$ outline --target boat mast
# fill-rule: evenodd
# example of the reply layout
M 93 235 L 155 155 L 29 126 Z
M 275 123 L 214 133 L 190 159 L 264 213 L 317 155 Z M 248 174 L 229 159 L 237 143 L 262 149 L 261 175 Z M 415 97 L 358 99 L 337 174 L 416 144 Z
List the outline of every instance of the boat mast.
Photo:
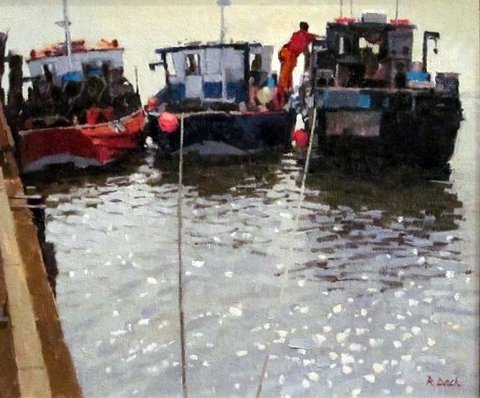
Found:
M 226 32 L 225 23 L 224 12 L 224 8 L 225 6 L 229 6 L 231 4 L 230 0 L 217 0 L 217 5 L 221 6 L 220 7 L 221 17 L 220 36 L 220 43 L 223 44 L 225 39 Z
M 224 7 L 231 5 L 231 0 L 217 0 L 217 5 L 220 6 L 221 14 L 220 38 L 220 44 L 224 44 L 226 32 L 225 24 L 224 11 Z M 226 69 L 224 63 L 224 50 L 222 46 L 221 51 L 220 60 L 220 64 L 222 84 L 222 99 L 227 100 L 227 82 Z
M 71 44 L 71 40 L 69 27 L 70 23 L 68 16 L 67 4 L 67 0 L 63 0 L 64 23 L 65 31 L 65 38 L 67 50 L 67 55 L 69 59 L 70 62 L 71 60 L 71 51 L 72 53 Z
M 71 56 L 72 52 L 71 43 L 71 39 L 69 27 L 70 23 L 68 16 L 67 4 L 67 0 L 63 0 L 63 20 L 61 21 L 56 22 L 56 24 L 64 28 L 65 36 L 65 44 L 68 58 L 70 66 L 72 63 Z

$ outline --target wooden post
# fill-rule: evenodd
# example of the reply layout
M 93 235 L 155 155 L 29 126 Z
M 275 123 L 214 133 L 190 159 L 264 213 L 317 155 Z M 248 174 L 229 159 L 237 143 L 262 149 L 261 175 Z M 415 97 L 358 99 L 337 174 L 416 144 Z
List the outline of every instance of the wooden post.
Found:
M 9 126 L 6 120 L 3 108 L 3 104 L 0 100 L 0 151 L 9 150 L 14 148 L 14 142 L 13 137 Z
M 2 87 L 2 80 L 4 72 L 5 52 L 6 43 L 8 36 L 6 33 L 0 32 L 0 102 L 4 103 L 5 99 L 5 93 Z
M 22 91 L 23 81 L 23 72 L 22 68 L 23 62 L 23 57 L 19 55 L 14 54 L 10 52 L 8 57 L 10 70 L 9 75 L 9 85 L 8 98 L 7 103 L 9 108 L 13 109 L 15 113 L 18 113 L 23 103 L 23 95 Z

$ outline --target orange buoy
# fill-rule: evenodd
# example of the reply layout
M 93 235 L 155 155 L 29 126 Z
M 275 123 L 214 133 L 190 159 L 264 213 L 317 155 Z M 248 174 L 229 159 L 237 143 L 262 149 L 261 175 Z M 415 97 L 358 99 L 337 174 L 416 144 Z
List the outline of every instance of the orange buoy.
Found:
M 300 129 L 295 131 L 292 138 L 296 146 L 300 148 L 305 148 L 308 146 L 309 140 L 309 136 L 308 132 L 303 129 Z
M 177 117 L 172 113 L 168 112 L 164 112 L 159 116 L 158 120 L 158 124 L 161 130 L 166 133 L 172 133 L 176 131 L 178 129 L 179 125 L 179 121 Z

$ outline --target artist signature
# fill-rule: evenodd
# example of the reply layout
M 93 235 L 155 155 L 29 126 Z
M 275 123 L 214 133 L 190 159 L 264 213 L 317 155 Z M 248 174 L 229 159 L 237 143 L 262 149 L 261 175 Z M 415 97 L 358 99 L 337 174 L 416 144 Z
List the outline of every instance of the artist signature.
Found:
M 458 377 L 452 378 L 442 378 L 440 377 L 434 378 L 428 374 L 427 378 L 426 385 L 434 386 L 449 387 L 461 387 L 461 385 L 458 380 Z

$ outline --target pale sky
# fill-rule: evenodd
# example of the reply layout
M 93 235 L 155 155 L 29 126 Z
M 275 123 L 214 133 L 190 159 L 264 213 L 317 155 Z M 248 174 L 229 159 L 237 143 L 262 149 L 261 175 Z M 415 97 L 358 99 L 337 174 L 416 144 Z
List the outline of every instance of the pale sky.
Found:
M 219 39 L 220 13 L 215 0 L 69 0 L 69 15 L 72 22 L 71 31 L 73 39 L 84 38 L 91 41 L 97 41 L 101 38 L 111 39 L 116 38 L 125 49 L 125 70 L 128 78 L 133 81 L 134 67 L 138 67 L 142 98 L 157 92 L 161 81 L 148 70 L 148 63 L 156 60 L 154 50 L 159 47 L 175 45 L 188 41 L 210 41 Z M 414 57 L 420 60 L 423 30 L 440 31 L 439 54 L 430 58 L 429 63 L 431 72 L 460 72 L 461 91 L 478 90 L 479 63 L 479 0 L 425 0 L 421 1 L 400 0 L 399 13 L 400 18 L 409 18 L 418 28 L 415 34 Z M 274 45 L 277 50 L 288 40 L 292 32 L 298 29 L 298 22 L 304 20 L 310 24 L 310 31 L 321 35 L 325 33 L 325 24 L 340 15 L 339 1 L 329 0 L 254 0 L 231 0 L 232 4 L 224 10 L 227 29 L 227 41 L 254 41 Z M 0 0 L 0 31 L 9 30 L 8 48 L 26 56 L 32 48 L 42 48 L 51 43 L 63 41 L 63 31 L 53 23 L 63 18 L 61 0 Z M 359 17 L 364 10 L 386 10 L 389 19 L 395 17 L 395 0 L 356 0 L 352 2 L 353 15 Z M 350 0 L 344 0 L 343 15 L 350 15 Z M 278 62 L 274 56 L 273 69 L 279 70 Z M 300 72 L 298 67 L 295 73 L 298 80 Z

